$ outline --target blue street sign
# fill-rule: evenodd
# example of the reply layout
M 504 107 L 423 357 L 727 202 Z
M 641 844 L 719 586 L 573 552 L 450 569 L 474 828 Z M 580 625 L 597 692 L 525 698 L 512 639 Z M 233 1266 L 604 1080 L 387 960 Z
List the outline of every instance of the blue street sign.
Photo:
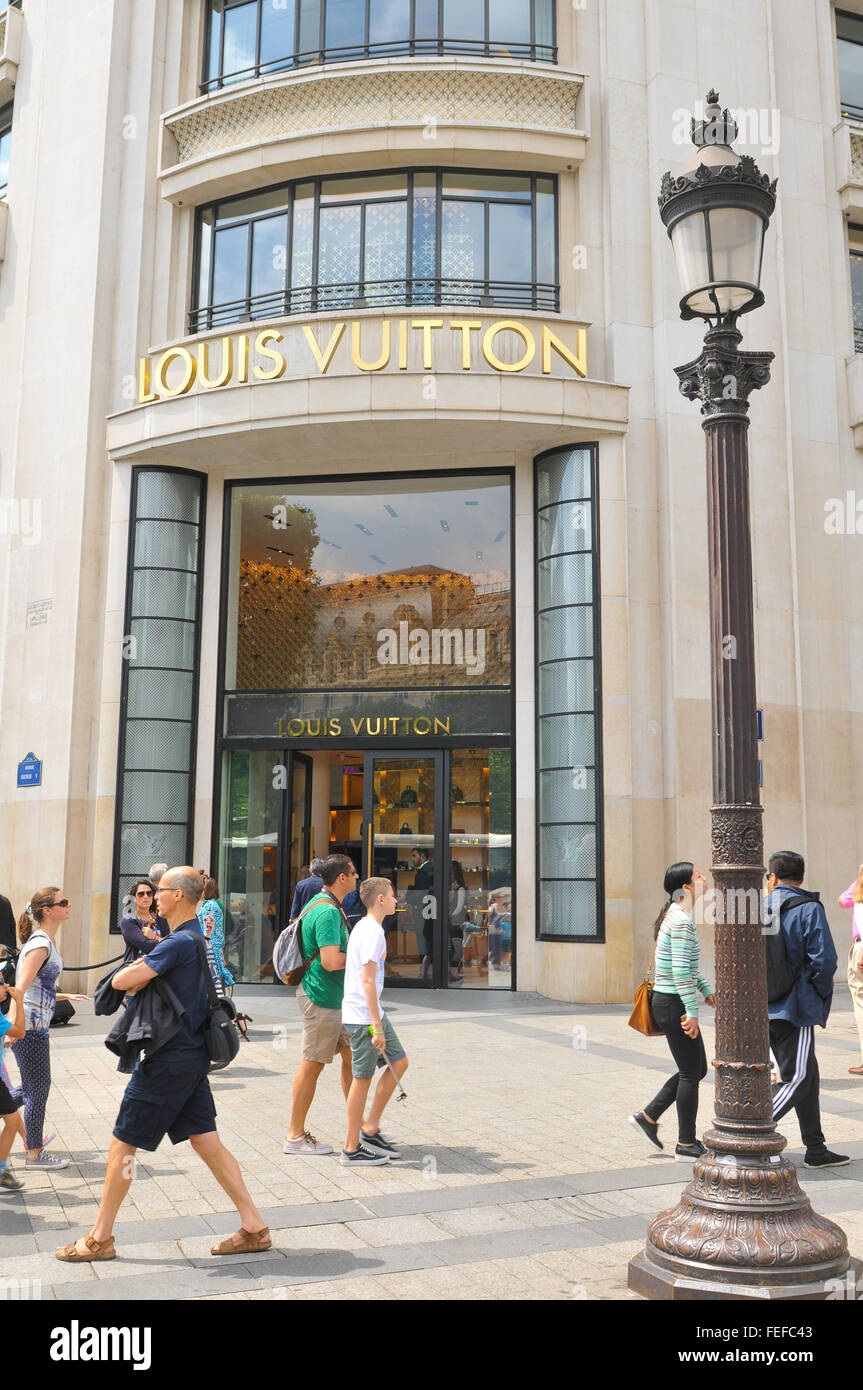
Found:
M 29 752 L 18 766 L 17 773 L 17 784 L 18 788 L 41 785 L 42 775 L 42 761 L 37 759 L 33 753 Z

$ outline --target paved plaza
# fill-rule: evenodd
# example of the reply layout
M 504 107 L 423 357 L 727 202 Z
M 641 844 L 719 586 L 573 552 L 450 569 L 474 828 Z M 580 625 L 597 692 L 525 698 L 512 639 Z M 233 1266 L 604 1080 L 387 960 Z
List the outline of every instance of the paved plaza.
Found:
M 208 1247 L 239 1224 L 224 1194 L 187 1144 L 140 1155 L 135 1181 L 116 1228 L 117 1261 L 73 1266 L 55 1261 L 54 1246 L 86 1233 L 97 1211 L 109 1135 L 126 1081 L 101 1042 L 107 1024 L 83 1004 L 73 1025 L 52 1032 L 53 1086 L 47 1115 L 55 1152 L 69 1154 L 73 1166 L 54 1176 L 22 1170 L 27 1194 L 3 1197 L 0 1207 L 0 1279 L 28 1280 L 37 1296 L 61 1300 L 186 1299 L 627 1299 L 626 1262 L 642 1246 L 649 1217 L 678 1199 L 687 1168 L 667 1155 L 676 1137 L 673 1116 L 662 1124 L 667 1153 L 653 1155 L 625 1118 L 649 1099 L 672 1068 L 663 1039 L 646 1039 L 627 1027 L 628 1007 L 563 1005 L 533 995 L 405 992 L 388 996 L 387 1006 L 410 1055 L 405 1103 L 391 1103 L 383 1128 L 403 1145 L 404 1159 L 387 1167 L 348 1172 L 337 1161 L 344 1134 L 344 1108 L 335 1067 L 325 1070 L 309 1120 L 311 1131 L 335 1146 L 335 1155 L 316 1159 L 283 1155 L 291 1081 L 299 1056 L 300 1022 L 290 991 L 268 987 L 237 992 L 255 1019 L 236 1063 L 213 1079 L 221 1136 L 237 1158 L 272 1235 L 273 1250 L 236 1259 L 211 1258 Z M 846 1073 L 860 1055 L 847 989 L 841 985 L 827 1032 L 817 1036 L 827 1143 L 854 1156 L 850 1166 L 827 1173 L 800 1172 L 815 1207 L 844 1226 L 853 1252 L 863 1254 L 863 1081 Z M 794 1114 L 784 1123 L 792 1158 L 803 1161 Z M 711 1089 L 704 1086 L 699 1129 L 706 1128 L 712 1112 Z M 713 1029 L 704 1028 L 711 1056 Z

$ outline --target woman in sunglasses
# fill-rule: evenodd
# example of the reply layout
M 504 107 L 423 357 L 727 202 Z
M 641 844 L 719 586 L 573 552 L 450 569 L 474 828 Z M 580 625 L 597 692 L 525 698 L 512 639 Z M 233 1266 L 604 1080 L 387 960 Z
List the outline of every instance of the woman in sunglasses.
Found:
M 49 887 L 35 893 L 18 922 L 19 953 L 16 984 L 23 997 L 26 1033 L 14 1045 L 14 1056 L 20 1070 L 21 1084 L 12 1095 L 23 1100 L 27 1153 L 25 1168 L 59 1170 L 69 1167 L 69 1160 L 47 1153 L 44 1132 L 45 1110 L 51 1083 L 49 1029 L 57 1000 L 86 1001 L 87 995 L 57 993 L 56 985 L 64 964 L 54 940 L 60 928 L 69 917 L 70 905 L 61 889 Z
M 121 919 L 121 931 L 126 947 L 122 965 L 133 963 L 148 954 L 159 941 L 169 934 L 168 923 L 156 913 L 154 886 L 147 878 L 134 882 L 129 895 L 135 906 Z

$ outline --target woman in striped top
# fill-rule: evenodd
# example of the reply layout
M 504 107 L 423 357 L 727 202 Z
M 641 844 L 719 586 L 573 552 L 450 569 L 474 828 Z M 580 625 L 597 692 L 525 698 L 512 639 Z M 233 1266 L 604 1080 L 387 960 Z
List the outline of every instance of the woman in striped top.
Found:
M 715 1008 L 715 994 L 699 971 L 699 944 L 693 914 L 694 901 L 702 895 L 706 886 L 706 879 L 691 862 L 685 861 L 670 866 L 665 873 L 664 887 L 668 897 L 654 925 L 655 947 L 654 985 L 651 1004 L 654 1021 L 664 1034 L 678 1069 L 645 1109 L 630 1117 L 630 1123 L 642 1131 L 654 1148 L 664 1148 L 658 1137 L 658 1119 L 676 1101 L 679 1130 L 675 1158 L 690 1162 L 707 1152 L 695 1136 L 699 1083 L 707 1073 L 707 1060 L 698 1022 L 698 993 L 703 996 L 708 1005 Z

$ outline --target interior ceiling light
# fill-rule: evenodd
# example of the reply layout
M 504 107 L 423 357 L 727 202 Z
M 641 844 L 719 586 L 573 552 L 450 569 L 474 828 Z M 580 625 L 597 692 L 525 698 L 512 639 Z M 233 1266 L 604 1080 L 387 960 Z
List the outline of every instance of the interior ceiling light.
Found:
M 383 559 L 374 555 L 370 555 L 369 559 L 370 558 L 378 564 L 385 565 L 387 562 Z
M 388 504 L 384 504 L 384 510 L 388 512 L 391 517 L 396 518 L 398 517 L 398 513 L 393 507 Z
M 272 522 L 276 520 L 275 514 L 264 514 L 265 519 Z M 287 528 L 289 526 L 293 524 L 289 522 L 285 521 L 281 524 L 279 529 Z
M 495 539 L 494 543 L 499 543 L 507 534 L 506 530 L 502 530 L 504 531 L 499 532 Z
M 479 506 L 478 500 L 466 500 L 464 504 L 466 506 Z
M 361 523 L 355 523 L 357 529 L 358 529 L 364 534 L 368 536 L 372 536 L 373 532 L 371 531 Z
M 441 529 L 445 532 L 449 532 L 450 529 L 449 524 L 446 520 L 442 519 L 441 518 L 440 523 Z

